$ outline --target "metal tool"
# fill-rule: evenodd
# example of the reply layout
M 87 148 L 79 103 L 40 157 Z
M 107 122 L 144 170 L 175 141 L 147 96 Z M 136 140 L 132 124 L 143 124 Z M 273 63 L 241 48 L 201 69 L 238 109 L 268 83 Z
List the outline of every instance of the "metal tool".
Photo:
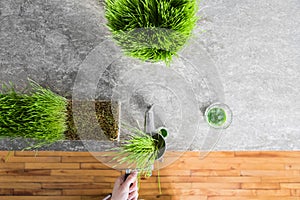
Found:
M 154 104 L 147 106 L 147 111 L 145 112 L 144 129 L 145 133 L 146 133 L 152 136 L 154 131 L 155 131 L 155 126 L 154 121 L 155 123 L 154 116 L 154 112 L 153 110 Z

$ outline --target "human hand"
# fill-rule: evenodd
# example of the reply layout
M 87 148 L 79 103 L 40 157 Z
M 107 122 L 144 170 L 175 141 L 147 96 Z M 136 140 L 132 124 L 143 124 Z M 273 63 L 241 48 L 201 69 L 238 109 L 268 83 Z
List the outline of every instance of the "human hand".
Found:
M 134 172 L 130 174 L 126 180 L 125 179 L 125 175 L 118 177 L 116 181 L 115 182 L 112 194 L 112 196 L 111 200 L 137 200 L 138 196 L 137 176 L 137 172 Z

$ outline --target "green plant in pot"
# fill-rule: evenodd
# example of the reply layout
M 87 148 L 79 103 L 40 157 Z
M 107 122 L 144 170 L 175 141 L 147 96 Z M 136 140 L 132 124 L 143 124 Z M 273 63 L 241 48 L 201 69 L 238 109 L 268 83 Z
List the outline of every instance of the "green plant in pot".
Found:
M 113 168 L 123 168 L 119 166 L 122 166 L 129 169 L 134 169 L 138 170 L 139 174 L 139 179 L 143 175 L 147 177 L 151 176 L 155 160 L 161 159 L 166 151 L 166 143 L 163 136 L 159 133 L 155 133 L 152 135 L 148 134 L 141 130 L 136 128 L 131 128 L 127 126 L 125 127 L 129 132 L 127 140 L 121 141 L 121 145 L 119 147 L 112 149 L 117 152 L 112 154 L 113 157 L 111 161 L 112 162 L 117 164 Z M 158 187 L 161 195 L 160 179 L 159 174 L 159 170 L 158 169 Z
M 160 159 L 164 155 L 166 148 L 166 144 L 164 138 L 159 134 L 155 134 L 152 136 L 143 132 L 143 131 L 136 128 L 127 128 L 130 132 L 128 135 L 128 139 L 121 141 L 121 145 L 113 150 L 117 150 L 116 156 L 114 156 L 113 161 L 116 161 L 118 165 L 126 164 L 127 168 L 131 168 L 138 169 L 142 173 L 151 174 L 152 168 L 153 163 L 154 164 L 155 160 Z
M 115 41 L 123 50 L 125 54 L 142 60 L 155 62 L 162 61 L 169 65 L 174 55 L 181 49 L 191 36 L 194 28 L 198 19 L 196 15 L 198 6 L 197 0 L 105 0 L 105 15 L 108 21 L 107 25 L 112 34 Z
M 54 142 L 64 139 L 64 132 L 66 129 L 66 108 L 67 100 L 47 89 L 43 88 L 33 81 L 30 81 L 30 86 L 27 91 L 22 92 L 18 92 L 15 90 L 13 85 L 9 85 L 3 84 L 0 94 L 0 138 L 8 138 L 12 139 L 19 138 L 34 139 L 34 145 L 27 148 L 39 147 L 44 145 L 48 145 Z

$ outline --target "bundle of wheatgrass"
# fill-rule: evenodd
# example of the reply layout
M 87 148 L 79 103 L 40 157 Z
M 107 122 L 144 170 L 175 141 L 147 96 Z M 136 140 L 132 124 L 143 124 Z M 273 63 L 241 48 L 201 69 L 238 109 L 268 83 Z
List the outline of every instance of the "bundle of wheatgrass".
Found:
M 125 168 L 138 170 L 138 174 L 139 180 L 143 176 L 147 177 L 151 176 L 155 161 L 159 155 L 161 148 L 163 147 L 158 140 L 139 129 L 135 128 L 129 127 L 125 125 L 125 127 L 129 132 L 129 138 L 123 141 L 121 141 L 121 145 L 118 147 L 111 150 L 118 150 L 110 154 L 109 153 L 105 156 L 113 156 L 112 160 L 109 162 L 114 164 L 113 168 L 117 168 L 121 169 Z M 160 194 L 162 194 L 160 181 L 159 166 L 158 167 L 158 187 Z
M 163 61 L 168 65 L 169 65 L 174 55 L 180 50 L 190 37 L 198 19 L 196 15 L 198 8 L 197 0 L 106 0 L 105 3 L 105 15 L 108 21 L 107 27 L 110 29 L 116 42 L 123 50 L 125 54 L 146 61 L 153 61 L 151 62 Z
M 0 93 L 0 138 L 9 138 L 13 139 L 18 138 L 29 138 L 35 141 L 34 147 L 38 147 L 49 144 L 59 140 L 64 139 L 64 132 L 66 129 L 66 110 L 67 100 L 47 89 L 45 89 L 32 81 L 30 81 L 30 91 L 23 93 L 17 92 L 12 85 L 9 86 L 4 84 Z
M 151 136 L 136 128 L 126 127 L 126 129 L 131 132 L 128 135 L 129 138 L 123 141 L 121 141 L 121 145 L 113 150 L 117 150 L 117 152 L 112 154 L 113 156 L 111 163 L 117 163 L 112 167 L 120 167 L 123 163 L 128 168 L 133 168 L 137 169 L 142 173 L 146 175 L 150 173 L 152 169 L 152 167 L 159 152 L 158 141 Z

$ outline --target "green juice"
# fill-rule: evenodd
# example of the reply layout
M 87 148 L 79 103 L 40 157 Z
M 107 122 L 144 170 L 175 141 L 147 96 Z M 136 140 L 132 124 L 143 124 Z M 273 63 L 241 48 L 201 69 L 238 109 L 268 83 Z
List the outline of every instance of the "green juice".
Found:
M 222 126 L 226 121 L 226 114 L 224 110 L 225 109 L 219 108 L 213 108 L 209 110 L 207 116 L 208 123 L 209 123 L 215 126 Z

